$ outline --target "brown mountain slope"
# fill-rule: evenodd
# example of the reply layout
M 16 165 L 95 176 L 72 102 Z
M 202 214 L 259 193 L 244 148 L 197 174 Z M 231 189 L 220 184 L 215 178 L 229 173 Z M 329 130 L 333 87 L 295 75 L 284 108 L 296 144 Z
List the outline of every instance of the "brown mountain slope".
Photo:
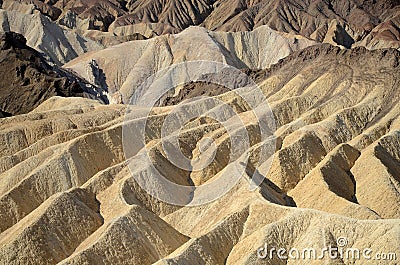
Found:
M 77 83 L 72 83 L 65 77 L 59 75 L 41 58 L 40 54 L 26 45 L 26 39 L 21 35 L 13 33 L 5 33 L 0 36 L 1 47 L 0 56 L 1 65 L 0 72 L 2 77 L 0 81 L 1 92 L 0 95 L 1 109 L 14 115 L 29 112 L 35 108 L 48 98 L 55 95 L 68 96 L 83 96 L 83 91 Z
M 115 34 L 120 34 L 128 28 L 135 33 L 139 33 L 148 37 L 169 33 L 176 33 L 190 26 L 199 25 L 212 30 L 227 31 L 249 31 L 266 24 L 273 29 L 278 31 L 302 35 L 321 42 L 333 43 L 347 47 L 359 42 L 370 48 L 399 47 L 399 0 L 347 0 L 341 1 L 331 0 L 327 1 L 301 0 L 290 1 L 286 0 L 273 1 L 263 0 L 252 1 L 244 0 L 225 1 L 221 0 L 154 0 L 120 1 L 116 0 L 86 1 L 77 0 L 59 1 L 19 0 L 17 5 L 14 0 L 5 0 L 2 8 L 29 12 L 33 7 L 54 19 L 59 19 L 59 23 L 74 28 L 79 28 L 83 30 L 92 29 L 105 31 L 109 30 Z
M 79 85 L 85 81 L 65 71 L 54 66 L 49 66 L 39 53 L 26 45 L 26 39 L 22 35 L 12 32 L 0 33 L 0 73 L 1 77 L 0 84 L 1 90 L 0 94 L 1 110 L 8 113 L 15 115 L 29 112 L 35 108 L 47 99 L 55 95 L 68 97 L 73 96 L 97 98 L 97 92 L 88 90 L 85 85 Z M 100 95 L 98 100 L 102 100 Z

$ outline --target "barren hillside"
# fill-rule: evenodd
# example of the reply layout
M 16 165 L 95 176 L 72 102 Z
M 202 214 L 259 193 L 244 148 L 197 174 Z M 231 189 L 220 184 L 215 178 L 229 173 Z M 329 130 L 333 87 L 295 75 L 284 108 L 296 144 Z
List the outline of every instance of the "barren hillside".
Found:
M 118 264 L 159 265 L 316 264 L 375 265 L 400 264 L 400 0 L 0 0 L 0 265 L 41 264 L 111 265 Z
M 106 77 L 107 90 L 110 91 L 110 101 L 115 102 L 128 102 L 142 92 L 140 86 L 154 75 L 172 66 L 193 61 L 210 61 L 224 63 L 239 69 L 263 69 L 270 66 L 295 51 L 317 43 L 298 35 L 286 34 L 272 30 L 265 26 L 250 32 L 244 32 L 230 33 L 209 31 L 201 27 L 191 27 L 178 34 L 160 36 L 148 40 L 128 42 L 101 50 L 87 53 L 65 64 L 64 68 L 72 70 L 78 73 L 87 80 L 95 80 L 102 77 L 97 76 L 92 72 L 84 70 L 90 62 L 95 61 Z M 206 62 L 197 72 L 197 76 L 191 76 L 191 78 L 197 78 L 214 66 L 208 66 Z M 175 73 L 176 79 L 184 78 L 187 71 L 183 68 L 173 71 L 182 71 L 182 73 Z
M 318 247 L 337 244 L 339 238 L 346 237 L 346 246 L 361 249 L 368 248 L 381 253 L 398 252 L 400 227 L 400 161 L 399 52 L 393 49 L 370 51 L 363 48 L 344 50 L 328 45 L 318 45 L 296 52 L 268 70 L 247 72 L 260 87 L 247 86 L 231 91 L 220 91 L 212 97 L 186 100 L 175 106 L 148 108 L 144 97 L 138 100 L 138 106 L 111 105 L 106 106 L 87 99 L 53 97 L 28 114 L 0 120 L 0 178 L 0 264 L 277 264 L 320 264 L 321 260 L 297 260 L 259 259 L 256 251 L 265 244 L 288 249 Z M 174 143 L 172 135 L 178 137 L 180 151 L 187 157 L 192 169 L 212 151 L 214 159 L 199 170 L 186 170 L 173 163 L 165 148 Z M 170 187 L 156 176 L 162 176 L 171 183 L 187 186 L 187 192 L 164 193 Z M 337 259 L 334 264 L 376 264 L 374 260 Z M 170 134 L 164 134 L 164 123 L 185 122 Z M 197 205 L 199 198 L 207 199 L 214 191 L 218 197 L 205 204 Z M 264 117 L 270 130 L 264 139 L 260 133 Z M 233 184 L 226 193 L 217 193 L 224 190 L 224 183 Z M 191 89 L 208 89 L 207 82 Z M 241 140 L 244 132 L 248 138 L 247 145 Z M 156 194 L 150 195 L 147 188 L 155 188 Z M 144 142 L 135 144 L 142 133 Z M 327 265 L 334 262 L 325 257 Z M 230 152 L 241 148 L 244 152 Z M 168 203 L 168 199 L 174 200 L 175 204 Z
M 135 0 L 93 0 L 89 1 L 75 0 L 57 0 L 53 1 L 33 0 L 3 0 L 3 8 L 28 14 L 37 11 L 60 24 L 73 29 L 103 31 L 125 36 L 137 33 L 149 37 L 169 33 L 177 33 L 191 26 L 203 26 L 210 30 L 225 31 L 249 31 L 264 25 L 268 26 L 275 30 L 288 33 L 301 35 L 320 42 L 326 42 L 349 47 L 353 45 L 363 45 L 369 48 L 399 48 L 399 2 L 395 0 L 345 0 L 339 1 L 333 0 L 325 1 L 297 0 L 293 1 L 283 0 L 276 1 L 262 0 L 251 1 L 247 0 L 236 0 L 232 1 L 218 0 Z

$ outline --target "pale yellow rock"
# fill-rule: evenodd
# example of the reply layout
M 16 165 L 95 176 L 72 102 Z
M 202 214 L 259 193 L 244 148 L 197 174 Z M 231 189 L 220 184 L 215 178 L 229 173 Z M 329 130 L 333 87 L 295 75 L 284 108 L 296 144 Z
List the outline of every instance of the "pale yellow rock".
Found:
M 255 95 L 255 88 L 245 87 L 213 97 L 221 101 L 216 105 L 205 98 L 183 102 L 174 115 L 175 106 L 157 107 L 149 111 L 146 107 L 114 105 L 103 106 L 89 99 L 51 98 L 30 113 L 0 120 L 0 264 L 33 264 L 37 261 L 46 264 L 319 264 L 377 264 L 372 260 L 308 260 L 266 260 L 257 257 L 257 250 L 265 245 L 286 249 L 315 247 L 317 251 L 328 245 L 335 245 L 340 237 L 346 237 L 348 247 L 370 248 L 375 252 L 398 253 L 400 226 L 399 216 L 400 120 L 398 73 L 394 60 L 387 63 L 385 56 L 394 51 L 386 51 L 386 55 L 374 52 L 381 63 L 359 65 L 340 56 L 341 62 L 311 60 L 306 66 L 294 71 L 292 65 L 274 70 L 259 79 L 260 88 L 267 98 L 275 118 L 277 140 L 262 139 L 257 126 L 258 117 L 268 117 L 268 109 L 258 100 L 253 113 L 250 105 L 237 95 L 238 90 L 248 96 Z M 171 143 L 173 136 L 177 136 L 180 149 L 194 168 L 214 146 L 216 157 L 203 169 L 195 171 L 184 170 L 172 162 L 163 144 Z M 158 196 L 163 187 L 158 177 L 160 173 L 169 181 L 190 187 L 190 192 L 182 193 L 173 188 L 166 198 L 180 201 L 174 206 Z M 185 114 L 203 114 L 190 119 L 169 134 L 163 135 L 163 123 L 171 116 L 174 124 L 184 120 Z M 123 125 L 132 125 L 134 146 L 123 146 Z M 198 195 L 217 195 L 211 202 L 195 206 Z M 236 122 L 222 107 L 223 102 L 235 110 L 242 123 Z M 218 113 L 226 120 L 226 126 L 233 129 L 230 133 L 212 117 L 211 113 Z M 133 46 L 123 44 L 112 48 L 115 52 L 123 48 L 137 56 Z M 106 50 L 107 60 L 119 62 L 121 55 Z M 244 143 L 240 128 L 248 134 L 248 147 Z M 269 147 L 267 155 L 261 157 L 260 152 L 264 146 Z M 150 194 L 145 187 L 158 188 L 158 193 Z M 223 189 L 231 180 L 236 180 L 226 193 Z M 246 149 L 230 155 L 230 151 L 242 146 Z M 127 69 L 136 65 L 127 59 Z M 337 49 L 338 56 L 350 52 Z M 235 136 L 241 141 L 230 143 Z M 144 47 L 149 41 L 138 41 Z M 140 136 L 144 136 L 146 142 L 140 142 Z M 259 187 L 252 185 L 260 179 Z M 244 163 L 248 153 L 249 163 Z M 173 37 L 164 37 L 171 42 Z M 203 190 L 209 184 L 210 190 Z
M 166 35 L 147 40 L 134 41 L 118 45 L 96 52 L 87 53 L 68 63 L 64 67 L 79 73 L 88 80 L 92 79 L 85 70 L 85 65 L 92 60 L 96 61 L 107 77 L 107 84 L 111 94 L 119 90 L 127 103 L 136 89 L 152 75 L 174 64 L 193 61 L 210 61 L 224 63 L 241 69 L 247 67 L 254 69 L 259 69 L 267 67 L 294 51 L 317 43 L 299 36 L 279 33 L 266 26 L 263 26 L 251 32 L 226 33 L 222 32 L 212 32 L 200 27 L 191 27 L 178 34 Z M 213 69 L 202 69 L 202 73 Z

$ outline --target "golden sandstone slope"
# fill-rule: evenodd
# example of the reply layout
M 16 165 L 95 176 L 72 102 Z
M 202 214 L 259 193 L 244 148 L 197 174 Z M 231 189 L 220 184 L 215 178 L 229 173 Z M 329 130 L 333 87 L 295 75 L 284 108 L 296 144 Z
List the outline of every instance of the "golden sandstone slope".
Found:
M 398 252 L 400 228 L 400 155 L 399 54 L 396 50 L 369 51 L 363 48 L 344 50 L 328 45 L 310 47 L 292 54 L 267 70 L 249 72 L 267 99 L 275 117 L 276 135 L 272 158 L 260 157 L 261 161 L 271 165 L 262 183 L 254 190 L 250 190 L 250 180 L 255 170 L 252 158 L 239 180 L 226 194 L 207 204 L 189 207 L 169 204 L 149 195 L 133 176 L 139 176 L 151 182 L 155 168 L 173 182 L 196 187 L 233 172 L 232 168 L 237 162 L 226 159 L 232 146 L 228 144 L 230 135 L 213 119 L 195 118 L 183 127 L 179 135 L 182 151 L 193 161 L 201 155 L 201 139 L 212 138 L 216 146 L 215 162 L 201 172 L 187 172 L 174 166 L 167 158 L 161 143 L 161 129 L 167 116 L 175 110 L 173 106 L 153 108 L 147 118 L 143 107 L 131 107 L 136 117 L 126 116 L 127 106 L 117 104 L 105 106 L 87 99 L 52 97 L 30 113 L 0 120 L 0 264 L 276 264 L 321 264 L 321 260 L 301 260 L 257 259 L 257 250 L 265 244 L 288 249 L 335 245 L 339 237 L 347 237 L 347 247 L 370 248 L 375 252 Z M 234 90 L 213 97 L 232 106 L 241 118 L 250 138 L 249 153 L 254 154 L 267 142 L 260 142 L 257 121 Z M 148 123 L 145 131 L 147 147 L 127 157 L 124 149 L 122 132 L 126 123 L 139 124 L 146 118 Z M 210 105 L 204 98 L 181 103 L 194 111 L 210 113 L 219 106 Z M 132 168 L 129 163 L 140 160 L 144 149 L 150 155 L 149 163 L 143 162 Z M 327 264 L 353 264 L 351 259 L 327 260 Z M 355 264 L 377 264 L 376 260 L 355 260 Z M 251 94 L 253 88 L 245 87 L 240 90 Z M 258 108 L 259 113 L 264 114 L 268 109 Z

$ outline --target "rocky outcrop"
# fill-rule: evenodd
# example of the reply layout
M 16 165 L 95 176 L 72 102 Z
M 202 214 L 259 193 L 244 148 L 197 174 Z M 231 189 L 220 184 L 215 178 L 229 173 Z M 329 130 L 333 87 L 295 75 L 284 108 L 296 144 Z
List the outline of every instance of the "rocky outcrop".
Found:
M 3 118 L 13 116 L 9 113 L 5 112 L 1 110 L 0 111 L 0 118 Z
M 1 49 L 0 53 L 1 63 L 1 67 L 0 71 L 2 76 L 1 83 L 1 105 L 2 110 L 15 115 L 29 112 L 35 108 L 48 98 L 55 95 L 70 96 L 83 96 L 83 91 L 77 83 L 70 82 L 67 78 L 62 76 L 52 69 L 41 57 L 39 53 L 26 45 L 26 40 L 22 35 L 11 32 L 0 34 L 0 43 Z
M 74 59 L 79 55 L 89 51 L 101 49 L 105 47 L 98 42 L 85 37 L 78 33 L 64 29 L 57 24 L 53 22 L 48 18 L 40 14 L 25 14 L 15 11 L 7 11 L 0 8 L 0 32 L 16 32 L 25 36 L 27 40 L 27 44 L 43 54 L 50 63 L 54 63 L 60 66 L 70 60 Z
M 95 90 L 96 86 L 90 85 L 84 80 L 75 76 L 74 75 L 54 66 L 50 66 L 38 52 L 26 45 L 26 40 L 23 35 L 12 32 L 0 33 L 0 56 L 1 64 L 0 71 L 2 78 L 0 82 L 1 91 L 0 95 L 1 109 L 6 113 L 14 115 L 26 113 L 32 110 L 49 98 L 53 96 L 76 97 L 90 97 L 104 102 L 108 99 Z
M 358 46 L 362 46 L 366 47 L 370 49 L 387 48 L 393 48 L 400 49 L 400 30 L 399 32 L 400 24 L 400 15 L 398 14 L 380 24 L 375 27 L 363 40 L 356 44 Z
M 134 41 L 125 43 L 96 52 L 85 54 L 68 63 L 63 67 L 79 73 L 87 80 L 93 79 L 92 74 L 85 70 L 87 64 L 94 60 L 103 71 L 111 95 L 121 93 L 126 104 L 138 94 L 144 92 L 139 89 L 144 82 L 153 75 L 168 68 L 172 65 L 194 61 L 203 61 L 224 63 L 240 69 L 244 68 L 257 69 L 268 67 L 294 51 L 317 43 L 299 36 L 280 33 L 265 26 L 250 32 L 225 33 L 221 32 L 212 32 L 200 27 L 192 27 L 178 34 L 161 36 L 143 41 Z M 206 62 L 198 74 L 208 73 L 215 66 L 208 67 Z M 187 71 L 183 69 L 183 74 Z
M 72 29 L 109 31 L 113 33 L 130 31 L 132 33 L 139 33 L 146 37 L 179 32 L 191 26 L 203 26 L 210 30 L 223 31 L 250 31 L 264 25 L 278 31 L 304 36 L 320 42 L 325 42 L 349 48 L 353 45 L 361 45 L 372 49 L 381 48 L 398 48 L 399 44 L 398 15 L 398 1 L 389 0 L 369 1 L 352 0 L 338 1 L 306 1 L 302 0 L 290 1 L 286 0 L 272 1 L 263 0 L 259 1 L 189 0 L 182 1 L 174 0 L 154 0 L 120 1 L 116 0 L 86 1 L 77 0 L 57 1 L 24 0 L 17 2 L 12 0 L 5 0 L 3 5 L 5 9 L 28 13 L 38 12 Z
M 55 20 L 61 15 L 62 11 L 62 10 L 54 6 L 49 4 L 49 1 L 31 0 L 20 0 L 16 1 L 4 0 L 2 2 L 2 8 L 8 10 L 14 10 L 22 13 L 29 14 L 34 12 L 37 11 L 53 20 Z

